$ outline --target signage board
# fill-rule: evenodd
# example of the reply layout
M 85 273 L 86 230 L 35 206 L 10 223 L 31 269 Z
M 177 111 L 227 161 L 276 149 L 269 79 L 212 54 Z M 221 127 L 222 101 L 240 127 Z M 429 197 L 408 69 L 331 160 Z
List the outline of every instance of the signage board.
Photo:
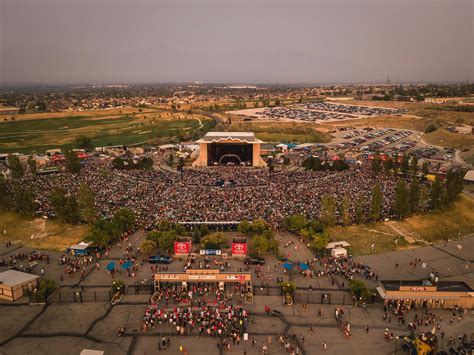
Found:
M 223 253 L 222 252 L 221 250 L 211 249 L 201 249 L 200 251 L 200 255 L 213 256 L 219 256 Z
M 232 243 L 232 255 L 235 255 L 240 256 L 238 255 L 245 256 L 247 253 L 247 243 Z
M 174 242 L 174 251 L 175 255 L 188 255 L 191 251 L 191 242 L 189 241 L 178 241 Z

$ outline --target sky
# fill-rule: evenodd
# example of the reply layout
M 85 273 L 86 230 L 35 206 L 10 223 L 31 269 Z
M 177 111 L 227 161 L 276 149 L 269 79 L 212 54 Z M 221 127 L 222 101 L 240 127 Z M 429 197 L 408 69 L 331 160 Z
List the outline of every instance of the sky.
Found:
M 208 82 L 241 83 L 319 83 L 384 82 L 389 75 L 391 82 L 456 82 L 474 78 L 474 0 L 208 0 L 0 0 L 0 84 L 117 83 Z

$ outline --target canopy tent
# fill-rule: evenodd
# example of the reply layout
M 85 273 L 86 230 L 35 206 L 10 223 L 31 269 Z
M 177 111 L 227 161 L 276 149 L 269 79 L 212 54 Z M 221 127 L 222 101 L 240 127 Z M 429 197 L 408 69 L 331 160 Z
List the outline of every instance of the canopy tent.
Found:
M 121 269 L 128 269 L 132 267 L 133 266 L 133 262 L 132 261 L 129 261 L 125 262 L 124 265 L 123 263 L 121 267 L 123 268 Z
M 299 263 L 299 265 L 298 265 L 300 269 L 304 270 L 308 270 L 309 268 L 309 266 L 305 263 Z
M 106 270 L 109 271 L 113 270 L 115 267 L 115 263 L 116 262 L 112 261 L 108 263 L 106 267 Z
M 286 270 L 290 270 L 292 269 L 294 265 L 293 264 L 289 262 L 285 262 L 284 264 L 283 262 L 283 266 Z

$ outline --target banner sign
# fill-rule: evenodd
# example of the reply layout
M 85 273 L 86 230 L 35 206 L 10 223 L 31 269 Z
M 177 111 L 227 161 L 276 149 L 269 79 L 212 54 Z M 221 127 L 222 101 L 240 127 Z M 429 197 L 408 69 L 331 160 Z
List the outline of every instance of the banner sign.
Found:
M 243 256 L 247 254 L 247 243 L 232 243 L 232 255 L 241 255 Z
M 177 241 L 175 242 L 174 243 L 174 251 L 175 255 L 188 255 L 191 251 L 191 242 L 189 241 L 181 242 Z
M 219 256 L 223 253 L 222 252 L 221 250 L 209 249 L 201 249 L 200 251 L 200 255 L 218 256 Z

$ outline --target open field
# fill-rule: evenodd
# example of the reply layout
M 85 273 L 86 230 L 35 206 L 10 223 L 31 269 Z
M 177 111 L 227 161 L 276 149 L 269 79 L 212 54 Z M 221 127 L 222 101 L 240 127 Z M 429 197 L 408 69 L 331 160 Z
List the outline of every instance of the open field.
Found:
M 474 135 L 468 135 L 450 132 L 444 129 L 440 128 L 433 132 L 423 135 L 423 139 L 428 143 L 433 145 L 446 147 L 453 148 L 460 150 L 467 148 L 472 148 L 474 145 Z
M 92 138 L 93 143 L 97 146 L 114 145 L 124 144 L 129 145 L 141 143 L 156 142 L 193 131 L 209 124 L 211 120 L 203 116 L 194 114 L 186 116 L 167 112 L 143 112 L 138 114 L 100 115 L 94 115 L 90 116 L 73 113 L 66 115 L 11 121 L 0 123 L 0 152 L 22 152 L 41 151 L 52 148 L 69 146 L 79 135 L 85 135 Z
M 0 212 L 0 242 L 10 241 L 14 243 L 34 248 L 58 250 L 63 250 L 67 247 L 82 240 L 88 229 L 87 225 L 80 225 L 76 226 L 39 218 L 27 218 L 15 213 L 7 212 Z
M 375 224 L 355 225 L 347 227 L 334 227 L 329 229 L 331 239 L 336 240 L 345 240 L 351 244 L 351 250 L 353 254 L 358 255 L 370 254 L 396 250 L 419 245 L 418 241 L 410 245 L 402 236 L 402 235 L 411 241 L 416 240 L 426 241 L 430 243 L 439 241 L 445 238 L 453 239 L 462 236 L 470 235 L 474 233 L 474 199 L 464 194 L 460 198 L 452 207 L 445 211 L 437 212 L 414 216 L 401 221 L 380 222 Z M 372 243 L 375 243 L 375 249 L 371 250 Z

